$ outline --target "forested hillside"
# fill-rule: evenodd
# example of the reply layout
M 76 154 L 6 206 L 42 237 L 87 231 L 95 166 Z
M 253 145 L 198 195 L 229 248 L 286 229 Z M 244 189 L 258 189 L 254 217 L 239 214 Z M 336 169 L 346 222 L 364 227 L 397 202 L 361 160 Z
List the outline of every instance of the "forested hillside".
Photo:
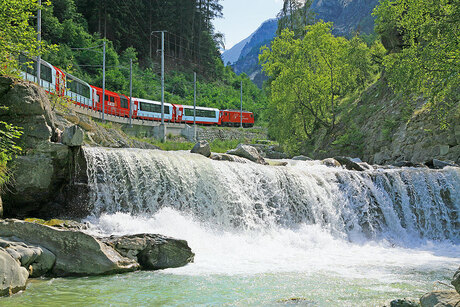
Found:
M 319 22 L 305 28 L 290 20 L 292 15 L 286 15 L 285 25 L 269 48 L 265 47 L 260 57 L 264 71 L 270 78 L 267 85 L 270 93 L 267 118 L 272 136 L 284 144 L 285 148 L 294 153 L 301 152 L 322 158 L 331 154 L 354 155 L 374 161 L 387 162 L 399 159 L 412 159 L 419 162 L 424 158 L 419 153 L 458 161 L 460 156 L 460 148 L 457 137 L 459 129 L 460 107 L 460 55 L 458 34 L 460 30 L 460 5 L 455 2 L 445 1 L 383 0 L 374 11 L 377 36 L 365 37 L 356 36 L 350 39 L 333 35 L 334 24 Z M 301 17 L 304 11 L 301 6 L 296 11 Z M 285 7 L 289 7 L 291 0 L 285 0 Z
M 222 16 L 222 7 L 218 0 L 201 0 L 191 1 L 169 0 L 148 0 L 128 1 L 102 0 L 98 1 L 78 0 L 54 0 L 44 6 L 43 17 L 43 39 L 49 43 L 58 45 L 59 51 L 46 54 L 44 59 L 97 86 L 102 86 L 102 41 L 105 37 L 108 43 L 106 83 L 107 89 L 127 94 L 129 90 L 129 59 L 134 60 L 133 96 L 160 100 L 160 67 L 161 33 L 155 32 L 165 30 L 166 102 L 189 104 L 193 103 L 193 71 L 198 72 L 198 105 L 221 108 L 239 108 L 240 100 L 240 81 L 244 82 L 244 108 L 257 113 L 265 105 L 264 94 L 252 84 L 246 76 L 236 76 L 229 68 L 225 68 L 220 58 L 219 48 L 223 40 L 222 34 L 215 32 L 211 21 Z

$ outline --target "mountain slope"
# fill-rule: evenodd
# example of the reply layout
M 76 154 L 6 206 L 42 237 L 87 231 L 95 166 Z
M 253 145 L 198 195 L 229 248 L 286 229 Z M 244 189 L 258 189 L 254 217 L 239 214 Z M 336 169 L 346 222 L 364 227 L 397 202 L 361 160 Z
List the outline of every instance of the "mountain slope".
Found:
M 235 45 L 230 49 L 223 52 L 221 56 L 225 66 L 227 66 L 228 63 L 233 64 L 238 60 L 244 47 L 251 39 L 254 33 L 248 37 Z
M 373 32 L 374 24 L 374 20 L 371 14 L 373 9 L 377 6 L 379 0 L 315 0 L 312 4 L 311 9 L 316 15 L 316 19 L 334 23 L 334 28 L 333 33 L 342 36 L 349 36 L 357 31 L 364 34 L 368 34 Z M 275 36 L 277 28 L 277 23 L 276 19 L 272 19 L 263 23 L 259 29 L 253 34 L 251 40 L 245 44 L 237 61 L 232 64 L 233 69 L 237 74 L 246 73 L 257 86 L 261 89 L 265 77 L 258 62 L 258 56 L 260 52 L 260 48 L 265 45 L 269 45 Z

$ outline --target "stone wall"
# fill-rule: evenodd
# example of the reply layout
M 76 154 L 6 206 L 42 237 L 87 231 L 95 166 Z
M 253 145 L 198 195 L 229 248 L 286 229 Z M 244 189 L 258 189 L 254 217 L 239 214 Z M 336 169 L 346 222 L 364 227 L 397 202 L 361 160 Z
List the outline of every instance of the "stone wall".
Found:
M 198 140 L 205 140 L 209 142 L 216 140 L 246 140 L 250 141 L 255 140 L 265 140 L 268 138 L 266 129 L 256 127 L 252 128 L 233 128 L 211 127 L 198 127 L 197 130 L 197 136 Z

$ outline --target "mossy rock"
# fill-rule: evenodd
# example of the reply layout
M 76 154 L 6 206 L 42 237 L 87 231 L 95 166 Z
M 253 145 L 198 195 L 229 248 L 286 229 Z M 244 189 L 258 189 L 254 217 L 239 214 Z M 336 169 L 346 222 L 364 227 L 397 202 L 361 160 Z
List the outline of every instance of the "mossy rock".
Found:
M 37 218 L 28 218 L 23 221 L 48 226 L 59 228 L 72 229 L 79 229 L 77 230 L 86 229 L 87 225 L 75 221 L 69 220 L 52 219 L 47 221 Z

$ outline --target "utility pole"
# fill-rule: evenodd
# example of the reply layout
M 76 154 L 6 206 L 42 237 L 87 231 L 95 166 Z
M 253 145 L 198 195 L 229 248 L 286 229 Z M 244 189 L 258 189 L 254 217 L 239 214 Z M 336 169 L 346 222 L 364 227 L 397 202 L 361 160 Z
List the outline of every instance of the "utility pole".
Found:
M 165 81 L 164 74 L 165 64 L 164 57 L 165 53 L 164 46 L 165 32 L 168 32 L 164 30 L 161 31 L 154 31 L 150 34 L 162 32 L 161 33 L 162 42 L 161 45 L 161 116 L 160 133 L 160 137 L 161 141 L 165 141 L 166 137 L 166 128 L 164 124 L 164 79 Z
M 197 141 L 196 132 L 196 72 L 194 72 L 194 140 Z
M 41 83 L 41 58 L 40 54 L 41 50 L 41 18 L 42 20 L 41 13 L 41 0 L 38 0 L 38 6 L 39 4 L 37 15 L 37 35 L 38 47 L 37 66 L 37 71 L 36 69 L 37 77 L 37 82 L 40 87 Z
M 104 122 L 105 118 L 104 116 L 105 110 L 105 82 L 106 58 L 106 42 L 104 37 L 103 48 L 103 80 L 102 99 L 102 119 Z
M 132 126 L 132 107 L 133 109 L 132 100 L 132 59 L 130 59 L 130 91 L 129 108 L 129 124 L 131 128 Z
M 241 81 L 240 90 L 240 128 L 243 128 L 243 106 L 242 108 L 243 100 L 243 81 Z

